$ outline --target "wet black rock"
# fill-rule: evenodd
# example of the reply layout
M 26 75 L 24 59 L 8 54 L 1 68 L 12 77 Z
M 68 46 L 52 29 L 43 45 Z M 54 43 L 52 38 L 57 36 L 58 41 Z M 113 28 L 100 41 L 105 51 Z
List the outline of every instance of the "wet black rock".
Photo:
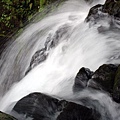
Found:
M 78 92 L 86 88 L 87 87 L 99 90 L 103 90 L 109 92 L 109 93 L 113 93 L 113 87 L 116 88 L 118 84 L 119 83 L 118 80 L 119 82 L 119 77 L 116 78 L 117 79 L 115 80 L 117 69 L 118 69 L 118 65 L 108 64 L 104 64 L 98 68 L 95 72 L 90 71 L 88 68 L 84 68 L 84 67 L 80 69 L 75 78 L 75 81 L 73 86 L 73 90 L 74 92 Z M 116 84 L 114 85 L 114 82 L 116 81 Z M 116 85 L 116 87 L 114 87 L 115 85 Z M 119 76 L 118 74 L 117 76 Z
M 49 96 L 39 93 L 32 93 L 18 101 L 16 105 L 15 105 L 13 109 L 16 113 L 21 114 L 19 119 L 19 115 L 15 116 L 20 120 L 24 120 L 28 118 L 33 118 L 35 120 L 49 120 L 53 119 L 54 120 L 56 117 L 64 107 L 67 103 L 66 101 L 58 100 Z M 15 114 L 14 113 L 13 111 L 13 114 L 14 115 L 17 115 Z
M 98 120 L 97 117 L 98 117 L 94 111 L 94 110 L 91 109 L 80 105 L 75 103 L 69 102 L 64 100 L 60 100 L 40 93 L 32 93 L 18 101 L 16 105 L 14 107 L 12 113 L 18 120 L 24 120 L 30 118 L 32 118 L 34 120 L 82 120 Z
M 30 65 L 28 69 L 25 74 L 26 74 L 32 69 L 39 64 L 46 60 L 46 59 L 48 55 L 46 52 L 45 48 L 42 49 L 37 51 L 33 56 L 31 60 Z
M 114 82 L 113 93 L 113 98 L 116 102 L 120 103 L 120 65 L 119 65 L 117 70 Z
M 120 65 L 110 64 L 104 64 L 100 66 L 95 72 L 91 72 L 89 69 L 85 68 L 81 68 L 79 72 L 77 73 L 73 87 L 73 92 L 80 92 L 80 91 L 85 89 L 86 88 L 94 90 L 106 91 L 111 96 L 115 102 L 120 103 Z
M 105 12 L 115 17 L 120 17 L 120 0 L 106 0 L 106 1 L 103 7 L 103 12 Z
M 94 72 L 94 73 L 92 77 L 92 80 L 101 86 L 102 89 L 108 92 L 112 93 L 113 89 L 114 81 L 117 69 L 118 68 L 117 65 L 109 64 L 105 64 L 101 66 Z
M 91 78 L 93 74 L 94 73 L 87 68 L 84 68 L 84 67 L 80 69 L 76 76 L 73 88 L 73 91 L 76 92 L 81 90 L 85 88 L 86 86 L 87 88 L 87 83 L 90 78 L 91 80 Z
M 95 112 L 91 109 L 89 109 L 83 106 L 73 103 L 69 102 L 68 104 L 63 110 L 58 117 L 57 120 L 99 120 L 98 116 L 97 116 L 96 112 Z
M 101 31 L 100 32 L 107 29 L 107 30 L 111 30 L 115 28 L 116 28 L 120 29 L 120 1 L 118 0 L 106 0 L 106 3 L 105 1 L 104 5 L 99 4 L 92 7 L 89 12 L 88 16 L 86 18 L 86 22 L 90 22 L 91 23 L 92 21 L 92 24 L 95 24 L 102 21 L 105 21 L 101 23 L 105 23 L 104 22 L 106 23 L 109 25 L 108 28 L 104 28 L 103 26 L 105 25 L 101 25 L 100 28 L 97 29 Z

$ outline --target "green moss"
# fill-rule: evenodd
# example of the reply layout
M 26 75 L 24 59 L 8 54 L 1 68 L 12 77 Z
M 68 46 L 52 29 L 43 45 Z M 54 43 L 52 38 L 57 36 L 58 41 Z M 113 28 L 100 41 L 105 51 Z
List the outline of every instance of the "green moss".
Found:
M 53 4 L 55 2 L 59 2 L 59 0 L 1 0 L 0 3 L 0 9 L 1 7 L 0 16 L 1 16 L 0 19 L 0 37 L 3 38 L 4 38 L 4 35 L 6 39 L 8 37 L 9 39 L 9 35 L 14 33 L 17 30 L 25 26 L 26 24 L 26 20 L 28 24 L 28 22 L 30 22 L 34 14 L 38 12 L 44 11 L 44 8 L 49 5 Z M 41 17 L 42 19 L 44 15 L 41 15 Z
M 0 112 L 0 120 L 18 120 L 13 117 L 9 115 L 2 112 Z

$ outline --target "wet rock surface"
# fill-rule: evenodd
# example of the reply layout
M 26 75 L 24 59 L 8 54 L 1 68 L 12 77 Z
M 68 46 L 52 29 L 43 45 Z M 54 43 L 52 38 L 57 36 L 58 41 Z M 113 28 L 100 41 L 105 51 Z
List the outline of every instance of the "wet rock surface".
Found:
M 58 30 L 56 30 L 54 34 L 50 33 L 49 34 L 47 38 L 46 39 L 45 44 L 44 42 L 44 47 L 41 49 L 35 52 L 35 53 L 32 58 L 28 69 L 25 74 L 26 74 L 32 69 L 36 66 L 38 65 L 47 59 L 48 56 L 50 51 L 51 51 L 51 49 L 55 48 L 59 43 L 61 39 L 68 39 L 66 38 L 70 35 L 65 33 L 68 33 L 70 30 L 70 26 L 67 24 L 63 24 L 65 25 L 60 26 Z
M 73 88 L 73 91 L 76 92 L 81 90 L 85 88 L 86 86 L 87 88 L 87 83 L 89 80 L 90 79 L 91 79 L 93 72 L 88 69 L 83 67 L 83 68 L 80 69 L 76 76 Z
M 95 71 L 93 77 L 92 75 L 92 79 L 94 82 L 99 84 L 101 88 L 105 90 L 106 91 L 110 92 L 110 94 L 113 90 L 114 81 L 117 69 L 117 66 L 116 65 L 108 64 L 110 65 L 105 64 L 101 66 Z
M 103 5 L 99 4 L 92 7 L 89 12 L 88 16 L 87 16 L 85 21 L 88 22 L 92 23 L 91 22 L 93 23 L 91 24 L 95 24 L 100 22 L 103 21 L 107 24 L 108 24 L 108 28 L 102 27 L 105 25 L 101 25 L 101 27 L 97 29 L 100 31 L 100 32 L 105 30 L 108 29 L 106 30 L 111 30 L 115 28 L 116 28 L 120 29 L 120 1 L 118 0 L 106 0 L 106 1 Z
M 106 1 L 103 7 L 103 12 L 106 12 L 111 15 L 115 17 L 120 17 L 120 0 L 106 0 Z
M 97 5 L 92 7 L 90 10 L 86 19 L 86 23 L 87 22 L 91 21 L 89 22 L 93 21 L 96 22 L 97 21 L 101 19 L 99 18 L 102 18 L 104 14 L 102 12 L 103 5 L 99 4 Z
M 34 120 L 82 120 L 98 120 L 97 117 L 98 117 L 94 111 L 94 110 L 91 109 L 75 103 L 57 99 L 58 98 L 50 97 L 50 96 L 39 93 L 32 93 L 27 96 L 23 98 L 19 101 L 17 103 L 14 107 L 13 109 L 13 113 L 12 114 L 19 120 L 24 120 L 32 118 Z
M 113 98 L 116 102 L 120 103 L 120 65 L 119 65 L 115 76 L 113 90 Z
M 89 109 L 88 108 L 74 103 L 70 102 L 69 103 L 63 110 L 58 117 L 57 120 L 99 120 L 98 116 L 97 116 L 96 112 L 93 111 L 95 110 Z
M 55 120 L 56 117 L 61 111 L 65 106 L 68 103 L 65 101 L 56 99 L 52 97 L 39 93 L 32 93 L 27 96 L 23 98 L 19 101 L 18 102 L 13 109 L 13 110 L 19 114 L 21 114 L 20 118 L 17 116 L 19 120 L 24 120 L 30 117 L 31 118 L 33 118 L 35 120 Z M 14 116 L 14 113 L 13 114 Z
M 75 79 L 73 90 L 74 92 L 79 91 L 80 91 L 86 88 L 90 88 L 102 91 L 104 91 L 110 94 L 114 100 L 115 101 L 118 103 L 120 103 L 120 65 L 108 64 L 104 64 L 98 68 L 95 72 L 89 72 L 93 74 L 90 74 L 90 77 L 88 77 L 86 76 L 86 72 L 84 71 L 85 69 L 88 70 L 85 68 L 80 69 L 80 70 L 77 75 Z

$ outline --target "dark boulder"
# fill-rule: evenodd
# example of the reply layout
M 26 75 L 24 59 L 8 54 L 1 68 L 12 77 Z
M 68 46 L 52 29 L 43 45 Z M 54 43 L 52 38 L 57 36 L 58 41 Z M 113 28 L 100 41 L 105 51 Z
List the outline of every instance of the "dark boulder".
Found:
M 103 12 L 105 12 L 115 17 L 120 17 L 120 0 L 106 0 L 106 1 L 103 7 Z
M 114 92 L 113 91 L 114 81 L 117 69 L 118 68 L 117 65 L 109 64 L 105 64 L 101 66 L 94 72 L 94 73 L 92 77 L 92 81 L 93 81 L 99 85 L 102 89 L 110 93 Z
M 32 93 L 18 101 L 16 105 L 14 106 L 13 111 L 13 115 L 20 120 L 24 120 L 28 118 L 33 118 L 33 120 L 55 120 L 56 117 L 65 106 L 68 103 L 65 101 L 61 101 L 46 95 L 39 93 Z M 18 115 L 14 114 L 15 112 L 19 114 L 21 114 L 19 119 Z
M 109 26 L 106 27 L 106 24 L 105 25 L 105 26 L 101 24 L 101 25 L 102 26 L 98 27 L 98 31 L 101 31 L 99 32 L 106 30 L 104 31 L 109 30 L 114 30 L 114 28 L 120 29 L 120 1 L 118 0 L 106 0 L 106 3 L 105 1 L 104 5 L 99 4 L 94 6 L 90 9 L 89 13 L 85 20 L 87 22 L 89 22 L 95 24 L 99 22 L 104 21 L 104 22 L 101 23 L 107 23 Z
M 73 87 L 73 91 L 76 92 L 81 90 L 85 88 L 86 86 L 87 88 L 87 83 L 89 79 L 91 79 L 93 72 L 91 71 L 87 68 L 84 68 L 84 67 L 80 69 L 76 76 L 75 81 Z
M 18 120 L 24 120 L 30 118 L 32 118 L 32 120 L 82 120 L 97 120 L 98 117 L 94 111 L 94 110 L 91 109 L 80 105 L 75 103 L 69 102 L 64 100 L 60 100 L 40 93 L 32 93 L 18 101 L 14 107 L 12 113 Z
M 98 68 L 95 72 L 91 72 L 90 70 L 85 68 L 81 68 L 77 74 L 75 80 L 73 87 L 73 92 L 76 93 L 74 92 L 79 92 L 84 89 L 86 89 L 84 88 L 90 89 L 94 91 L 95 90 L 105 91 L 108 92 L 115 102 L 120 103 L 120 65 L 108 64 L 104 64 Z
M 57 120 L 99 120 L 99 118 L 96 113 L 97 112 L 95 112 L 91 109 L 89 109 L 83 106 L 73 103 L 69 102 L 68 104 L 63 110 L 58 117 Z
M 102 10 L 104 13 L 108 13 L 111 17 L 112 18 L 111 25 L 111 29 L 117 28 L 120 29 L 120 0 L 106 0 L 105 4 L 104 5 Z

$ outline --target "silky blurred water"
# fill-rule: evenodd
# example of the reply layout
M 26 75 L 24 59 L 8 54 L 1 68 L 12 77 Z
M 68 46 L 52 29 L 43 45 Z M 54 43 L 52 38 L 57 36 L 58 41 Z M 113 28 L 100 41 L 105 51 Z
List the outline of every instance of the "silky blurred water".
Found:
M 81 92 L 77 99 L 76 94 L 74 95 L 72 90 L 73 82 L 74 84 L 74 79 L 77 73 L 81 67 L 85 67 L 89 68 L 94 71 L 101 65 L 105 63 L 119 63 L 119 49 L 120 47 L 119 34 L 110 32 L 106 33 L 108 34 L 103 34 L 98 32 L 98 28 L 102 25 L 107 28 L 110 25 L 106 22 L 102 21 L 98 24 L 92 26 L 84 21 L 88 13 L 90 8 L 94 5 L 98 3 L 104 3 L 104 0 L 97 0 L 90 4 L 87 3 L 83 0 L 70 0 L 66 2 L 55 11 L 47 17 L 40 21 L 32 24 L 24 30 L 24 32 L 15 40 L 11 43 L 3 54 L 1 59 L 0 82 L 1 97 L 0 104 L 0 110 L 8 112 L 12 109 L 15 103 L 23 97 L 33 92 L 39 92 L 60 97 L 71 100 L 76 101 L 81 104 L 81 102 L 76 100 L 79 98 L 79 100 L 83 97 L 81 96 L 88 97 L 90 100 L 90 103 L 88 100 L 88 106 L 96 108 L 102 115 L 102 120 L 120 120 L 119 111 L 119 106 L 111 100 L 109 96 L 103 93 L 98 92 L 98 94 L 94 93 L 93 95 L 90 90 L 85 90 L 83 96 Z M 55 35 L 57 30 L 58 30 L 64 26 L 65 32 L 61 36 L 59 41 L 57 45 L 50 50 L 47 59 L 33 69 L 24 77 L 26 71 L 29 66 L 32 57 L 37 50 L 42 49 L 47 38 L 50 33 L 53 37 Z M 105 111 L 111 115 L 109 119 L 105 116 Z M 95 106 L 91 100 L 95 100 L 99 102 Z M 68 96 L 72 96 L 71 98 Z

